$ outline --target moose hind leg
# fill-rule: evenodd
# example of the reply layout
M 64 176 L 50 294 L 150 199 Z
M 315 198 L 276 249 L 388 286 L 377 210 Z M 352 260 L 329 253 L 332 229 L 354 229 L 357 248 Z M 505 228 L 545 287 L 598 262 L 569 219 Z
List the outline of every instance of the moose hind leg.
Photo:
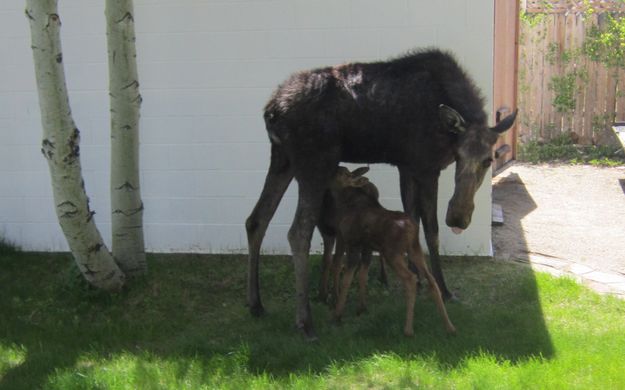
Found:
M 293 177 L 289 162 L 285 154 L 278 146 L 272 145 L 271 154 L 271 163 L 265 181 L 264 186 L 258 201 L 252 212 L 246 221 L 246 228 L 249 252 L 248 263 L 247 304 L 252 315 L 259 316 L 265 312 L 261 301 L 259 283 L 259 271 L 260 251 L 261 245 L 269 223 L 273 216 L 287 188 Z

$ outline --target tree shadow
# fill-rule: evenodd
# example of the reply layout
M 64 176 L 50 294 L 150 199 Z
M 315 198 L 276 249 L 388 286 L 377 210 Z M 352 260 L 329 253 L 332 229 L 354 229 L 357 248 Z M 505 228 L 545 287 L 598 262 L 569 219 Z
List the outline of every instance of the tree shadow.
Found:
M 323 374 L 333 366 L 355 364 L 380 354 L 390 354 L 406 361 L 418 356 L 434 359 L 441 367 L 456 368 L 468 358 L 483 353 L 491 354 L 497 359 L 515 363 L 538 357 L 551 358 L 554 350 L 543 317 L 532 269 L 486 259 L 444 258 L 443 264 L 450 286 L 462 296 L 461 302 L 447 304 L 450 317 L 458 329 L 458 336 L 447 335 L 430 296 L 425 290 L 418 297 L 415 313 L 415 337 L 407 338 L 402 335 L 405 308 L 402 291 L 394 276 L 389 290 L 376 283 L 377 269 L 370 271 L 369 314 L 355 315 L 355 292 L 350 294 L 351 299 L 342 326 L 332 325 L 329 306 L 316 302 L 311 304 L 320 341 L 307 344 L 294 329 L 293 266 L 287 256 L 267 256 L 262 258 L 261 279 L 267 314 L 261 318 L 252 318 L 244 306 L 247 263 L 245 256 L 171 255 L 150 255 L 150 277 L 136 282 L 125 292 L 111 296 L 88 290 L 65 272 L 49 272 L 65 268 L 70 261 L 68 255 L 21 254 L 12 259 L 0 259 L 3 272 L 0 278 L 0 346 L 17 345 L 26 351 L 25 361 L 7 370 L 0 378 L 0 388 L 40 388 L 46 386 L 54 375 L 84 376 L 86 381 L 98 368 L 97 360 L 113 361 L 121 356 L 132 356 L 132 377 L 136 386 L 159 383 L 159 372 L 150 362 L 161 361 L 174 366 L 172 375 L 182 381 L 191 376 L 199 383 L 213 383 L 217 377 L 240 373 L 284 379 L 293 374 Z M 312 281 L 319 277 L 320 260 L 317 256 L 312 263 Z
M 531 196 L 521 178 L 517 173 L 510 173 L 505 176 L 497 177 L 492 187 L 492 195 L 493 203 L 501 205 L 504 215 L 504 221 L 503 225 L 493 227 L 492 232 L 495 255 L 496 259 L 511 260 L 519 260 L 528 261 L 528 247 L 522 224 L 522 219 L 536 209 L 537 205 Z

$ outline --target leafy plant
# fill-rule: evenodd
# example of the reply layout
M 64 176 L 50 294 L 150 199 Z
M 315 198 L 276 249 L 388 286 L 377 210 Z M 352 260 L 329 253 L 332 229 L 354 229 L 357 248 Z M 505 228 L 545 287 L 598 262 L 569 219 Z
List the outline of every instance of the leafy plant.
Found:
M 593 61 L 602 63 L 608 67 L 625 69 L 625 19 L 620 14 L 612 13 L 606 13 L 605 22 L 598 25 L 593 25 L 587 34 L 583 47 L 584 53 Z
M 560 43 L 553 42 L 548 45 L 546 54 L 545 55 L 545 59 L 552 65 L 560 64 L 561 65 L 568 65 L 572 63 L 578 62 L 581 57 L 583 53 L 581 49 L 565 49 L 561 48 Z
M 550 81 L 548 87 L 555 95 L 553 99 L 553 105 L 557 112 L 562 112 L 566 113 L 575 110 L 575 106 L 577 103 L 577 97 L 578 91 L 576 87 L 577 79 L 577 72 L 573 71 L 573 72 L 563 74 L 562 76 L 553 76 Z
M 522 144 L 519 149 L 519 160 L 532 163 L 555 162 L 565 162 L 573 164 L 586 164 L 598 166 L 619 166 L 625 164 L 625 159 L 622 155 L 618 155 L 620 148 L 612 145 L 605 146 L 597 145 L 592 145 L 586 146 L 574 144 L 571 138 L 568 134 L 561 134 L 548 142 L 544 143 L 534 140 Z
M 547 17 L 547 13 L 530 13 L 522 11 L 520 15 L 520 20 L 524 23 L 525 23 L 531 27 L 535 27 L 541 24 L 545 21 Z

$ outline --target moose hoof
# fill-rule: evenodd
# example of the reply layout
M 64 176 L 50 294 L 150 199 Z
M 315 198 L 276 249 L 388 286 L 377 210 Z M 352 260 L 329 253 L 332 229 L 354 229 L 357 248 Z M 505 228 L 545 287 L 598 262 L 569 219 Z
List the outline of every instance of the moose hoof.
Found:
M 301 333 L 305 340 L 309 342 L 313 342 L 318 341 L 318 337 L 315 332 L 311 325 L 303 324 L 297 324 L 296 326 L 297 330 Z
M 316 300 L 319 302 L 324 303 L 324 304 L 329 302 L 329 297 L 327 293 L 322 293 L 320 292 L 317 297 Z
M 460 301 L 456 294 L 448 291 L 446 291 L 442 293 L 443 300 L 448 303 L 459 303 Z
M 366 306 L 361 306 L 357 308 L 356 314 L 359 316 L 368 313 L 368 310 Z
M 414 336 L 414 332 L 413 329 L 404 329 L 404 335 L 407 337 L 412 337 Z
M 264 315 L 265 314 L 265 310 L 261 303 L 257 303 L 259 304 L 250 305 L 249 310 L 252 316 L 256 317 L 260 317 Z

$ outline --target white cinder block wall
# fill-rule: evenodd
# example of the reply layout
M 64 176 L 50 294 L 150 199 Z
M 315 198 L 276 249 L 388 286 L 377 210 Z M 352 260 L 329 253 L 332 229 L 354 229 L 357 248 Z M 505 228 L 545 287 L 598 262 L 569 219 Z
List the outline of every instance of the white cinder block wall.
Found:
M 489 113 L 492 94 L 493 24 L 494 0 L 384 0 L 134 0 L 140 81 L 143 98 L 141 129 L 141 168 L 147 250 L 161 252 L 243 252 L 247 249 L 244 222 L 259 196 L 269 160 L 269 145 L 262 119 L 262 109 L 272 90 L 293 71 L 335 63 L 383 59 L 417 47 L 436 46 L 453 51 L 487 96 Z M 21 0 L 0 1 L 0 113 L 0 236 L 29 250 L 68 250 L 55 216 L 46 162 L 40 154 L 41 130 L 28 27 Z M 110 245 L 109 156 L 109 132 L 105 24 L 101 0 L 65 0 L 60 2 L 65 66 L 73 114 L 82 136 L 81 154 L 86 186 L 100 231 Z M 490 255 L 490 185 L 487 180 L 476 195 L 476 209 L 471 227 L 462 236 L 454 236 L 444 224 L 444 212 L 453 188 L 453 165 L 442 174 L 439 202 L 442 253 L 452 254 Z M 289 253 L 286 234 L 294 212 L 296 184 L 292 184 L 271 224 L 263 248 L 265 253 Z M 398 177 L 392 166 L 373 166 L 370 177 L 381 189 L 382 202 L 389 208 L 400 209 Z M 313 250 L 321 250 L 319 239 L 315 237 Z

